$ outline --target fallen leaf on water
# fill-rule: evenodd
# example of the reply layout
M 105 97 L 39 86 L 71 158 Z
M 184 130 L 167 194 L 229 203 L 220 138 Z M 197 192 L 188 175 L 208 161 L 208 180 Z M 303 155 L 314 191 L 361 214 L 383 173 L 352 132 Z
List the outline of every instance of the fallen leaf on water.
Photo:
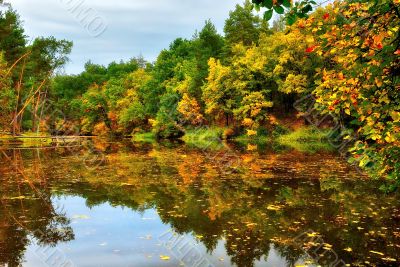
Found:
M 379 255 L 384 256 L 384 253 L 375 251 L 370 250 L 372 251 L 369 252 L 375 254 Z
M 24 196 L 18 196 L 20 197 L 14 197 L 8 199 L 10 200 L 19 200 L 27 198 Z
M 170 260 L 170 257 L 169 256 L 161 255 L 160 254 L 160 259 L 165 261 Z
M 387 261 L 396 262 L 397 260 L 393 258 L 385 257 L 387 258 L 382 258 L 382 260 Z
M 269 210 L 277 211 L 281 209 L 281 207 L 273 205 L 270 205 L 266 208 Z
M 307 236 L 310 237 L 315 237 L 319 234 L 314 232 L 312 233 L 307 233 Z

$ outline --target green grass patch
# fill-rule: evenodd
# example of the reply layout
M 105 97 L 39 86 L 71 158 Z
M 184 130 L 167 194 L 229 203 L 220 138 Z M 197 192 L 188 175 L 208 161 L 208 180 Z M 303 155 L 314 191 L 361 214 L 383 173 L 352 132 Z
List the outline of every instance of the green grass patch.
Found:
M 314 153 L 321 150 L 333 151 L 334 149 L 330 144 L 328 140 L 330 131 L 329 129 L 320 129 L 313 127 L 304 127 L 292 132 L 279 136 L 275 139 L 278 143 L 285 146 L 290 147 L 302 152 L 307 152 Z
M 185 135 L 181 138 L 187 145 L 192 146 L 203 149 L 210 149 L 215 150 L 220 149 L 224 146 L 222 142 L 224 136 L 225 128 L 213 127 L 201 127 L 203 128 L 188 129 L 185 131 Z
M 132 136 L 132 140 L 135 142 L 149 143 L 153 143 L 156 142 L 156 137 L 154 133 L 150 132 L 145 132 L 147 133 L 139 133 L 135 134 Z
M 259 135 L 250 137 L 247 135 L 242 135 L 238 136 L 233 139 L 235 142 L 246 143 L 254 143 L 261 144 L 269 142 L 272 140 L 271 136 L 265 135 Z

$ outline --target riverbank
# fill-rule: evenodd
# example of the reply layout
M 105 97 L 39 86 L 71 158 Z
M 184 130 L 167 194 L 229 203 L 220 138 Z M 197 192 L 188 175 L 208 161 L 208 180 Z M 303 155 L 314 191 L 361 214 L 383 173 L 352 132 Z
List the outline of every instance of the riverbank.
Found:
M 183 142 L 189 146 L 204 149 L 217 150 L 222 148 L 225 142 L 232 143 L 250 150 L 262 150 L 269 146 L 280 146 L 286 149 L 293 149 L 302 152 L 314 153 L 318 151 L 334 151 L 334 147 L 329 144 L 329 130 L 303 126 L 296 129 L 287 129 L 267 134 L 263 134 L 250 137 L 245 135 L 233 136 L 232 131 L 228 128 L 216 127 L 193 129 L 187 129 L 183 137 L 176 140 Z M 19 136 L 15 136 L 4 134 L 0 135 L 0 144 L 5 145 L 17 145 L 20 147 L 37 147 L 73 143 L 84 139 L 93 138 L 100 138 L 95 136 L 53 136 L 43 133 L 25 133 Z M 157 140 L 156 135 L 151 132 L 138 133 L 129 138 L 134 142 L 143 143 L 155 143 L 163 140 Z M 115 138 L 109 138 L 111 141 Z

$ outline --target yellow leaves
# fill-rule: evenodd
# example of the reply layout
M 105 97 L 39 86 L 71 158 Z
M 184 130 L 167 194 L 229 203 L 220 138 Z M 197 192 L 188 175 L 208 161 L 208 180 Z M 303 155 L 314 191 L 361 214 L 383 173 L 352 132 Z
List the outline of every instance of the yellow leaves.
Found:
M 279 89 L 282 92 L 287 94 L 294 93 L 301 93 L 305 91 L 307 87 L 307 77 L 304 75 L 299 75 L 289 74 L 286 78 L 283 84 Z
M 397 260 L 393 258 L 388 257 L 384 257 L 383 259 L 382 257 L 382 260 L 390 262 L 396 262 Z
M 386 134 L 385 141 L 388 143 L 392 143 L 396 141 L 395 135 L 394 137 L 390 132 L 387 132 Z
M 166 261 L 170 260 L 170 257 L 169 256 L 161 255 L 160 254 L 160 259 L 164 261 Z
M 315 43 L 315 41 L 314 37 L 310 36 L 307 36 L 306 38 L 306 42 L 310 44 L 311 44 Z
M 390 115 L 392 118 L 394 122 L 400 122 L 400 112 L 396 111 L 392 111 L 391 110 Z
M 187 93 L 184 93 L 182 98 L 181 100 L 178 104 L 177 110 L 182 114 L 186 121 L 193 125 L 197 125 L 202 123 L 204 119 L 202 113 L 201 115 L 201 111 L 200 107 L 195 98 L 191 98 Z
M 276 205 L 269 205 L 267 208 L 267 210 L 274 211 L 278 211 L 283 207 Z
M 348 247 L 349 248 L 345 248 L 344 251 L 351 252 L 353 251 L 352 248 Z
M 376 251 L 371 251 L 373 250 L 369 251 L 370 253 L 379 255 L 384 256 L 384 253 Z
M 381 79 L 377 77 L 375 77 L 375 83 L 378 87 L 382 87 L 383 84 Z
M 274 75 L 279 75 L 283 73 L 284 72 L 284 68 L 280 65 L 276 65 L 273 71 Z
M 316 232 L 311 232 L 313 233 L 307 233 L 307 236 L 310 237 L 316 237 L 320 235 Z
M 256 145 L 248 144 L 247 149 L 249 151 L 253 151 L 257 150 L 258 146 Z
M 153 127 L 157 126 L 158 122 L 156 121 L 158 120 L 150 119 L 148 121 L 152 126 Z
M 19 197 L 15 197 L 7 198 L 10 200 L 21 200 L 27 198 L 24 196 L 17 196 Z
M 257 131 L 251 130 L 247 130 L 247 135 L 249 136 L 253 136 L 257 135 Z
M 242 125 L 246 127 L 251 127 L 254 123 L 254 121 L 253 120 L 249 118 L 245 118 L 242 122 Z

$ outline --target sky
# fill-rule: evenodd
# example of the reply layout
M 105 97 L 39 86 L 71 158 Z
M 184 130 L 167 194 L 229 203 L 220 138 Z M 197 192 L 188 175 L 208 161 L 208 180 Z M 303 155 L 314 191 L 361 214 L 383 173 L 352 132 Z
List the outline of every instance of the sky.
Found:
M 84 63 L 90 60 L 94 63 L 106 65 L 113 61 L 125 60 L 142 55 L 147 61 L 154 61 L 161 50 L 168 47 L 171 42 L 178 37 L 191 38 L 196 30 L 201 30 L 206 20 L 210 18 L 222 34 L 225 20 L 236 4 L 244 2 L 243 0 L 11 0 L 13 7 L 20 14 L 26 33 L 30 41 L 36 37 L 43 36 L 54 36 L 59 39 L 73 40 L 74 46 L 70 57 L 70 61 L 65 67 L 65 73 L 74 74 L 81 72 L 84 67 Z

